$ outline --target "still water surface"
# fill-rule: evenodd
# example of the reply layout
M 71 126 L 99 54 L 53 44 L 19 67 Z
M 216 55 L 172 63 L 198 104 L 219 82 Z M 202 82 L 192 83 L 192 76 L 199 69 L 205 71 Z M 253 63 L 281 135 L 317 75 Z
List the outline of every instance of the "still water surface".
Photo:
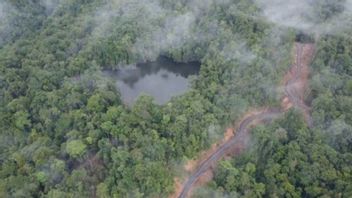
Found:
M 153 96 L 158 104 L 163 104 L 170 100 L 174 96 L 180 95 L 186 92 L 189 87 L 189 75 L 198 75 L 200 64 L 199 62 L 181 63 L 177 63 L 170 59 L 165 57 L 161 57 L 153 62 L 142 63 L 135 65 L 127 66 L 114 71 L 110 70 L 105 70 L 104 73 L 116 80 L 116 84 L 120 91 L 124 102 L 128 104 L 133 104 L 138 97 L 142 93 Z

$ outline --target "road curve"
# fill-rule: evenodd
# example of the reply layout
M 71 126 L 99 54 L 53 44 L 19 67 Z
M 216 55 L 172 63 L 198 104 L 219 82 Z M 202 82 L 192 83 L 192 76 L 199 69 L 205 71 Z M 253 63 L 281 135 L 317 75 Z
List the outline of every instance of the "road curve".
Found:
M 281 114 L 285 112 L 285 109 L 271 108 L 249 116 L 242 121 L 236 131 L 236 135 L 232 138 L 217 148 L 217 150 L 211 154 L 208 158 L 201 163 L 194 172 L 183 185 L 182 191 L 177 198 L 185 198 L 190 192 L 193 186 L 200 176 L 208 170 L 228 152 L 236 143 L 240 143 L 247 135 L 249 127 L 255 123 L 266 121 L 270 121 L 277 117 Z M 311 127 L 313 123 L 311 118 L 309 114 L 309 107 L 303 103 L 305 102 L 301 98 L 294 85 L 301 79 L 302 74 L 301 69 L 302 69 L 303 47 L 304 44 L 296 43 L 295 45 L 296 49 L 295 56 L 295 64 L 292 65 L 294 73 L 294 76 L 286 82 L 284 90 L 285 94 L 293 105 L 295 107 L 303 111 L 306 116 L 306 121 L 309 127 Z
M 246 136 L 247 130 L 252 123 L 255 122 L 269 121 L 276 117 L 282 113 L 282 111 L 278 109 L 269 109 L 267 110 L 259 113 L 248 117 L 241 122 L 239 128 L 237 129 L 236 138 L 233 138 L 228 141 L 222 145 L 211 155 L 199 165 L 197 170 L 189 177 L 187 181 L 184 185 L 184 187 L 182 191 L 178 197 L 182 198 L 186 197 L 194 183 L 196 182 L 201 175 L 214 165 L 214 161 L 215 162 L 221 159 L 227 152 L 230 149 L 237 143 L 243 140 L 242 136 Z

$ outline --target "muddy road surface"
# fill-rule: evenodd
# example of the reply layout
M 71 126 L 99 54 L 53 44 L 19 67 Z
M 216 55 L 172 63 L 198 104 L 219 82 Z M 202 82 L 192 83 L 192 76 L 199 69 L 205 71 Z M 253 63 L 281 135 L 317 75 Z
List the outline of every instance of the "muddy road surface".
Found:
M 278 116 L 283 112 L 277 109 L 268 109 L 268 110 L 261 112 L 258 114 L 252 115 L 243 120 L 240 124 L 240 126 L 237 130 L 237 134 L 236 137 L 231 139 L 220 146 L 213 154 L 200 164 L 194 173 L 189 177 L 184 186 L 182 191 L 178 197 L 183 198 L 187 196 L 191 189 L 193 185 L 201 175 L 214 166 L 216 162 L 220 160 L 223 156 L 227 154 L 235 144 L 245 144 L 246 141 L 248 141 L 248 135 L 246 134 L 248 130 L 251 125 L 260 122 L 264 122 L 269 121 Z
M 308 126 L 311 127 L 313 124 L 312 119 L 310 116 L 310 109 L 304 102 L 304 94 L 307 83 L 307 80 L 309 71 L 308 66 L 314 54 L 314 44 L 309 44 L 295 43 L 294 63 L 293 63 L 291 68 L 284 83 L 284 93 L 289 102 L 289 108 L 269 108 L 259 111 L 244 118 L 239 124 L 236 130 L 236 135 L 222 144 L 219 145 L 206 159 L 202 161 L 182 185 L 182 189 L 178 191 L 177 195 L 173 195 L 172 197 L 184 198 L 190 196 L 195 185 L 201 176 L 208 171 L 213 169 L 218 161 L 222 159 L 226 155 L 231 154 L 232 150 L 235 146 L 240 144 L 245 145 L 249 140 L 249 128 L 259 123 L 265 123 L 269 122 L 283 114 L 287 110 L 292 107 L 296 108 L 302 111 Z
M 294 63 L 291 68 L 291 78 L 285 82 L 285 94 L 288 98 L 292 106 L 302 111 L 303 114 L 308 126 L 311 127 L 313 126 L 313 121 L 310 115 L 310 107 L 307 106 L 304 101 L 304 92 L 306 88 L 307 84 L 308 72 L 308 66 L 311 61 L 314 54 L 315 49 L 313 44 L 307 44 L 295 43 L 295 59 Z

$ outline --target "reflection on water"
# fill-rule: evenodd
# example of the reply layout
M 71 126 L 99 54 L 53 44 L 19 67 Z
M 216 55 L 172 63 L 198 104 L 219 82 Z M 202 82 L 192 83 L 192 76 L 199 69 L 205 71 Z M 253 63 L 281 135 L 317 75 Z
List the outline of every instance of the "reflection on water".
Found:
M 135 65 L 127 66 L 114 71 L 110 70 L 106 70 L 103 72 L 117 81 L 116 83 L 122 95 L 123 101 L 128 104 L 132 104 L 141 93 L 145 93 L 154 97 L 156 102 L 160 104 L 164 104 L 173 96 L 180 95 L 187 91 L 189 85 L 189 81 L 188 77 L 191 75 L 197 75 L 200 68 L 200 63 L 196 62 L 184 63 L 177 63 L 165 57 L 161 57 L 155 62 L 142 63 Z

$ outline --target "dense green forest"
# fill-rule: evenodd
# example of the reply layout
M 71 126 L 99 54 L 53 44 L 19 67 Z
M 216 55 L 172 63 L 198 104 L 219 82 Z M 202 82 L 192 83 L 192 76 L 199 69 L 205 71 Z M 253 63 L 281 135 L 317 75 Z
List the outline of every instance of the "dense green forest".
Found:
M 264 17 L 264 8 L 254 0 L 193 1 L 181 0 L 28 0 L 2 0 L 0 7 L 0 197 L 167 197 L 174 191 L 174 180 L 186 160 L 191 159 L 222 137 L 224 129 L 238 119 L 249 109 L 262 106 L 279 106 L 282 90 L 276 88 L 292 62 L 291 52 L 296 36 L 303 32 L 308 35 L 304 42 L 315 42 L 317 50 L 311 67 L 310 88 L 305 99 L 312 109 L 314 128 L 308 128 L 304 122 L 301 113 L 293 110 L 270 125 L 259 126 L 252 130 L 252 146 L 241 157 L 220 162 L 213 180 L 206 188 L 199 188 L 194 197 L 352 197 L 352 31 L 350 25 L 337 30 L 334 25 L 337 19 L 342 23 L 352 6 L 348 1 L 312 1 L 314 10 L 306 19 L 311 23 L 318 24 L 315 30 L 310 32 L 291 26 L 284 26 Z M 166 105 L 157 105 L 151 96 L 142 95 L 131 108 L 124 104 L 114 83 L 102 74 L 102 69 L 114 69 L 128 64 L 154 60 L 161 55 L 169 57 L 176 61 L 199 61 L 201 65 L 199 76 L 193 79 L 191 88 L 186 94 L 172 98 Z M 319 34 L 320 28 L 325 25 L 331 27 Z

